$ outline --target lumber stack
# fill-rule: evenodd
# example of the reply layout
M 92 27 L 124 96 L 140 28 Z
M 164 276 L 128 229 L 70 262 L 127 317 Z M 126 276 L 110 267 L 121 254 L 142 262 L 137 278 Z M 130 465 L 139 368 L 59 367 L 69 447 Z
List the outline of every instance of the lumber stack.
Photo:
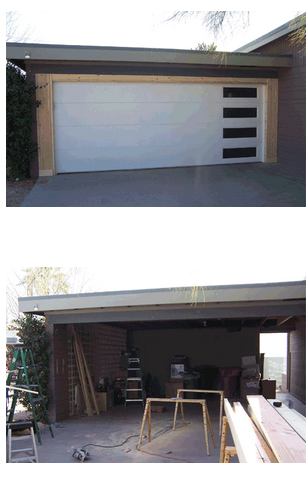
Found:
M 239 402 L 234 402 L 233 409 L 227 399 L 224 400 L 225 413 L 224 422 L 230 428 L 235 447 L 226 447 L 225 441 L 226 437 L 225 435 L 226 429 L 224 429 L 222 438 L 220 462 L 230 462 L 230 456 L 237 454 L 240 463 L 306 463 L 306 444 L 303 438 L 298 434 L 263 396 L 257 395 L 253 396 L 247 396 L 250 416 Z
M 73 346 L 76 362 L 78 372 L 81 384 L 83 394 L 86 406 L 88 416 L 93 416 L 94 409 L 98 415 L 99 413 L 99 408 L 91 376 L 85 355 L 80 338 L 73 325 L 72 324 L 73 342 Z M 92 405 L 91 402 L 91 396 L 92 398 Z

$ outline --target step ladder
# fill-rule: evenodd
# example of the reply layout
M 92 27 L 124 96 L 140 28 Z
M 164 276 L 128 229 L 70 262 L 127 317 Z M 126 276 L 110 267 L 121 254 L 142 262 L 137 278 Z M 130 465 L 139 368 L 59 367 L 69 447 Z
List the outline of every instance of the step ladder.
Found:
M 29 397 L 29 401 L 32 409 L 33 423 L 37 437 L 38 443 L 41 444 L 41 440 L 40 431 L 38 427 L 38 403 L 42 409 L 52 437 L 54 437 L 45 402 L 42 393 L 37 372 L 32 353 L 30 348 L 15 346 L 11 364 L 6 383 L 7 389 L 7 398 L 11 400 L 11 405 L 7 412 L 8 418 L 7 423 L 13 423 L 14 415 L 17 401 L 21 392 L 26 392 Z M 30 384 L 28 371 L 33 371 L 36 384 Z M 9 391 L 13 391 L 13 394 L 9 394 Z M 17 373 L 17 378 L 13 375 Z
M 10 463 L 29 462 L 33 463 L 34 462 L 38 463 L 39 462 L 33 426 L 32 422 L 15 422 L 13 423 L 7 423 L 8 434 L 7 455 L 7 462 Z M 23 431 L 28 429 L 30 434 L 27 434 L 19 436 L 12 436 L 12 432 L 17 431 Z M 23 442 L 21 445 L 20 442 L 24 440 L 31 441 L 32 446 L 28 447 L 24 447 Z M 18 442 L 18 448 L 12 448 L 13 443 Z
M 139 349 L 133 349 L 127 352 L 127 370 L 126 379 L 125 402 L 125 410 L 128 402 L 142 402 L 144 408 L 144 397 L 141 366 Z

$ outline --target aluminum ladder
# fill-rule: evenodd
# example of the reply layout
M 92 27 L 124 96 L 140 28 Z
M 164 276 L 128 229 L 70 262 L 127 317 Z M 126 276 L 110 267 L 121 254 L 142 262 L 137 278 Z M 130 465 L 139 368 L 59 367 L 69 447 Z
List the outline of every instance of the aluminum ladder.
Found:
M 125 410 L 128 402 L 142 402 L 144 408 L 144 394 L 143 387 L 141 366 L 139 349 L 133 349 L 127 352 L 127 367 L 126 378 L 125 401 Z

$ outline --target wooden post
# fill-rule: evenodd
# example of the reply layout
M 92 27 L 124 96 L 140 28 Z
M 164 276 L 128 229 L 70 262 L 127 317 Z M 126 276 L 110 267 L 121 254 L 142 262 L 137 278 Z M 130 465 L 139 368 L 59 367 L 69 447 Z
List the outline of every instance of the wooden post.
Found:
M 150 443 L 151 440 L 151 402 L 149 399 L 148 414 L 148 437 Z
M 175 407 L 174 419 L 173 426 L 173 431 L 175 431 L 176 421 L 178 409 L 178 404 L 180 403 L 176 402 Z
M 140 434 L 139 441 L 137 449 L 139 450 L 141 445 L 143 433 L 145 424 L 148 411 L 150 402 L 149 401 L 147 398 L 142 422 L 141 430 Z
M 216 447 L 216 445 L 214 435 L 212 428 L 212 425 L 211 424 L 208 410 L 207 405 L 205 405 L 207 418 L 208 420 L 210 430 L 214 446 L 215 449 Z
M 209 448 L 208 434 L 207 429 L 206 416 L 205 401 L 203 401 L 202 404 L 203 420 L 204 424 L 204 428 L 206 441 L 207 451 L 207 455 L 210 455 Z
M 223 417 L 222 434 L 221 439 L 220 458 L 220 463 L 224 463 L 225 453 L 226 444 L 227 426 L 227 417 L 225 416 Z

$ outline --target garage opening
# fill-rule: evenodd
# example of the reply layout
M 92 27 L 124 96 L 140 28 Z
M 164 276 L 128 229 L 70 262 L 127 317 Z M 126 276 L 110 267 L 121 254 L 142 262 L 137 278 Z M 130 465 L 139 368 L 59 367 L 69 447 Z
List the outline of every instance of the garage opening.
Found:
M 288 358 L 287 354 L 288 346 L 288 333 L 260 333 L 260 352 L 261 358 L 264 357 L 263 364 L 263 379 L 267 379 L 276 380 L 276 392 L 288 392 L 287 377 Z

